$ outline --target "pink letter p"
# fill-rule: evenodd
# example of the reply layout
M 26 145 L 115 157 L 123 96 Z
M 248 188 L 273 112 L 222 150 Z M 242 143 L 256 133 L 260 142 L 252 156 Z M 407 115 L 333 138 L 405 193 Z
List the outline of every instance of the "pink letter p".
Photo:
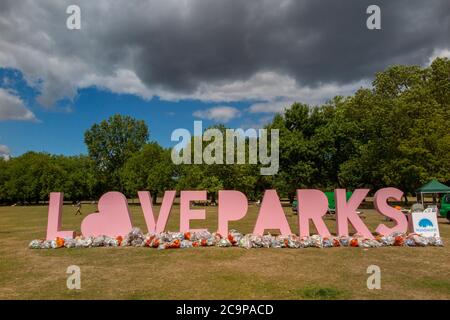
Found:
M 218 191 L 219 206 L 218 211 L 218 232 L 225 237 L 228 233 L 228 221 L 235 221 L 241 219 L 246 215 L 248 208 L 248 201 L 246 196 L 242 192 L 231 190 Z

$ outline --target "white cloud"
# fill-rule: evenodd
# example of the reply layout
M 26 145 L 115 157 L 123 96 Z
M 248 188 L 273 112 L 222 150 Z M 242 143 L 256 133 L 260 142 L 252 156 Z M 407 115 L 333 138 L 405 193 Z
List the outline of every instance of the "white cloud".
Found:
M 13 91 L 0 88 L 0 121 L 5 120 L 21 120 L 36 121 L 36 117 L 30 110 L 25 107 L 24 103 Z
M 76 85 L 81 88 L 94 87 L 105 89 L 118 94 L 133 94 L 149 101 L 152 97 L 157 96 L 166 101 L 197 100 L 208 102 L 264 101 L 268 106 L 267 111 L 261 106 L 261 111 L 257 111 L 258 107 L 252 108 L 248 111 L 254 112 L 279 112 L 285 104 L 289 105 L 295 101 L 300 101 L 305 103 L 318 104 L 322 103 L 336 95 L 349 95 L 362 86 L 370 86 L 369 81 L 361 81 L 344 85 L 326 84 L 313 88 L 299 86 L 295 79 L 290 76 L 271 71 L 259 72 L 248 79 L 217 84 L 207 83 L 201 83 L 198 89 L 192 93 L 183 93 L 157 88 L 150 88 L 144 84 L 135 72 L 130 69 L 119 69 L 111 76 L 101 76 L 90 73 L 81 77 Z
M 220 84 L 202 83 L 194 94 L 186 97 L 207 101 L 231 101 L 254 100 L 270 100 L 275 99 L 278 97 L 289 97 L 295 95 L 296 97 L 300 88 L 295 79 L 290 76 L 271 71 L 265 71 L 263 72 L 258 72 L 248 79 L 236 81 Z
M 247 110 L 251 113 L 282 113 L 294 103 L 296 101 L 277 101 L 273 102 L 265 102 L 252 104 Z
M 352 94 L 361 87 L 370 87 L 370 80 L 364 79 L 359 81 L 341 85 L 335 84 L 322 84 L 315 87 L 300 86 L 295 79 L 287 75 L 283 75 L 276 72 L 268 71 L 266 72 L 259 72 L 247 80 L 243 81 L 236 81 L 219 85 L 207 83 L 203 83 L 195 93 L 191 94 L 178 94 L 161 91 L 157 93 L 163 100 L 176 101 L 186 99 L 191 99 L 212 102 L 259 101 L 252 105 L 246 110 L 252 113 L 273 113 L 282 112 L 285 107 L 289 107 L 294 102 L 300 102 L 315 105 L 321 104 L 337 95 L 347 96 Z
M 225 123 L 236 117 L 240 117 L 241 114 L 239 110 L 233 107 L 225 106 L 218 106 L 216 107 L 215 107 L 203 110 L 198 110 L 193 113 L 193 116 L 203 119 L 207 119 Z
M 309 87 L 294 87 L 289 90 L 285 90 L 283 96 L 278 98 L 272 99 L 268 95 L 266 101 L 255 103 L 248 108 L 248 112 L 253 113 L 282 113 L 287 108 L 288 108 L 295 102 L 307 103 L 313 105 L 318 105 L 323 103 L 337 95 L 346 96 L 350 95 L 360 88 L 370 86 L 369 80 L 363 80 L 356 82 L 344 85 L 330 84 L 324 84 L 313 88 Z M 280 78 L 275 82 L 282 87 L 286 88 L 281 78 Z
M 261 129 L 265 127 L 267 125 L 272 122 L 274 116 L 270 115 L 264 115 L 260 117 L 254 117 L 246 119 L 241 125 L 242 128 L 246 130 L 247 129 L 251 128 L 256 129 Z
M 118 94 L 131 94 L 139 96 L 144 99 L 147 100 L 151 99 L 156 93 L 148 89 L 145 85 L 139 78 L 133 70 L 125 69 L 118 69 L 113 75 L 101 76 L 91 73 L 84 76 L 78 81 L 77 86 L 81 88 L 92 87 L 90 86 L 97 87 L 101 89 L 105 89 Z
M 8 160 L 9 160 L 10 156 L 10 151 L 8 147 L 4 145 L 0 145 L 0 158 L 2 158 Z
M 446 48 L 444 49 L 435 49 L 430 57 L 428 61 L 428 65 L 430 65 L 433 61 L 434 60 L 439 57 L 443 58 L 447 58 L 450 59 L 450 48 Z

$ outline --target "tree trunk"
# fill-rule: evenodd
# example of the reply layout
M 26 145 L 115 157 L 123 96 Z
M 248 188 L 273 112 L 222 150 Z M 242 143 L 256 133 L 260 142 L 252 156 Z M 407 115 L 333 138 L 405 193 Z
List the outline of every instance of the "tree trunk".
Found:
M 216 192 L 211 192 L 211 204 L 216 204 Z
M 290 204 L 292 204 L 294 200 L 295 196 L 295 193 L 290 193 L 289 192 L 288 197 Z

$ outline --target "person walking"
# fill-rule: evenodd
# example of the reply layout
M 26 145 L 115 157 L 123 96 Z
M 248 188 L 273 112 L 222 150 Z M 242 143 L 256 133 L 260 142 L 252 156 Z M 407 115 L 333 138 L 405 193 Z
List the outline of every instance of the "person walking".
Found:
M 75 214 L 76 215 L 80 214 L 81 215 L 82 215 L 81 208 L 82 206 L 81 201 L 78 201 L 76 204 L 77 210 Z

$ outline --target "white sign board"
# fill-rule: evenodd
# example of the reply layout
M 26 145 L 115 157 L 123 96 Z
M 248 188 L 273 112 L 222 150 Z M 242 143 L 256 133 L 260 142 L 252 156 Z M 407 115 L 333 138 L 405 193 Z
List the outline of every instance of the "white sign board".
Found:
M 412 218 L 412 222 L 413 232 L 427 237 L 440 237 L 439 229 L 436 212 L 428 211 L 422 212 L 415 212 L 411 214 Z

